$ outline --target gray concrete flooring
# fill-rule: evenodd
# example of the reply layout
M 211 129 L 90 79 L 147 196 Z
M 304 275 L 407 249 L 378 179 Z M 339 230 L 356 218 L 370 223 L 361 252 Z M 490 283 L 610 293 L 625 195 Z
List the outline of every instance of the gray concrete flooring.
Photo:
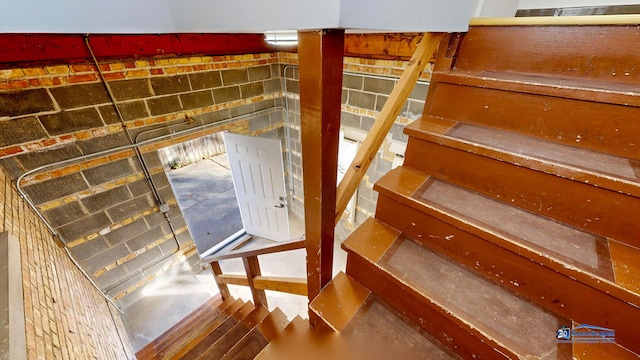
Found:
M 171 270 L 171 274 L 158 278 L 144 288 L 145 297 L 126 308 L 122 317 L 133 348 L 137 352 L 187 315 L 219 292 L 210 270 L 206 266 L 199 274 L 195 274 L 186 266 Z M 220 215 L 234 207 L 237 211 L 237 204 L 228 165 L 224 156 L 209 160 L 204 160 L 172 172 L 169 177 L 193 237 L 210 239 L 213 231 L 224 226 L 230 218 Z M 262 274 L 270 276 L 306 277 L 306 253 L 304 249 L 265 255 L 259 257 Z M 307 298 L 303 296 L 267 291 L 267 301 L 271 310 L 278 307 L 292 320 L 297 314 L 308 319 Z M 223 272 L 233 274 L 245 274 L 241 259 L 231 259 L 219 262 Z M 290 214 L 290 233 L 292 239 L 304 238 L 304 221 Z M 336 241 L 334 249 L 334 274 L 345 269 L 346 253 L 340 249 L 340 242 Z M 248 287 L 236 286 L 228 286 L 232 296 L 248 301 L 253 301 Z M 248 246 L 258 246 L 272 241 L 256 236 Z M 211 205 L 222 199 L 228 204 Z M 212 176 L 219 185 L 211 185 Z
M 197 248 L 201 254 L 212 248 L 219 243 L 243 228 L 233 183 L 226 154 L 216 156 L 168 172 L 168 177 Z
M 206 270 L 198 274 L 194 274 L 189 267 L 185 264 L 171 270 L 160 278 L 146 285 L 143 291 L 144 297 L 125 309 L 122 319 L 131 344 L 135 352 L 139 351 L 212 297 L 219 293 L 211 272 Z

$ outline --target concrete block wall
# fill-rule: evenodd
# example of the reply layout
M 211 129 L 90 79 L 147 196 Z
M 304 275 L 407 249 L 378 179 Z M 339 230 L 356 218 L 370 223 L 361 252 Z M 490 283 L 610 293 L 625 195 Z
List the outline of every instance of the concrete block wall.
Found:
M 125 307 L 139 298 L 144 285 L 185 262 L 197 267 L 198 259 L 193 243 L 161 165 L 157 150 L 223 130 L 282 139 L 284 144 L 284 114 L 278 110 L 257 117 L 231 121 L 226 120 L 256 111 L 289 104 L 291 125 L 291 149 L 294 187 L 293 210 L 302 216 L 302 177 L 297 72 L 287 71 L 288 97 L 283 97 L 283 66 L 298 63 L 296 54 L 270 54 L 121 61 L 101 64 L 131 136 L 139 142 L 183 130 L 198 129 L 139 147 L 144 162 L 157 188 L 160 202 L 156 200 L 134 150 L 125 146 L 130 142 L 93 65 L 81 64 L 0 70 L 0 164 L 5 192 L 12 194 L 11 207 L 4 206 L 5 227 L 31 227 L 20 235 L 28 239 L 25 263 L 33 267 L 25 283 L 33 291 L 40 288 L 36 278 L 45 276 L 41 268 L 55 267 L 59 271 L 45 275 L 52 285 L 78 290 L 67 298 L 91 302 L 91 309 L 76 309 L 73 301 L 64 307 L 73 314 L 74 333 L 79 335 L 81 326 L 91 327 L 85 335 L 64 340 L 98 356 L 76 356 L 80 358 L 123 358 L 105 351 L 118 352 L 114 336 L 94 345 L 93 331 L 113 334 L 97 295 L 79 279 L 34 214 L 27 219 L 19 215 L 28 211 L 26 204 L 17 200 L 14 181 L 25 172 L 54 162 L 107 151 L 87 159 L 45 168 L 24 178 L 20 184 L 47 219 L 62 235 L 71 251 L 100 286 Z M 363 59 L 345 58 L 345 70 L 359 74 L 344 76 L 342 125 L 367 131 L 390 90 L 388 80 L 366 78 L 371 74 L 398 77 L 406 63 Z M 376 197 L 370 186 L 392 166 L 387 140 L 360 187 L 355 219 L 357 224 L 373 213 Z M 34 317 L 30 344 L 36 344 L 38 357 L 50 358 L 50 348 L 55 352 L 61 341 L 47 335 L 47 324 L 40 308 Z M 404 140 L 401 128 L 419 113 L 426 95 L 426 88 L 417 87 L 388 139 Z M 50 250 L 60 263 L 47 261 L 47 256 L 29 253 L 29 246 Z M 49 317 L 49 328 L 69 326 L 72 321 L 65 318 Z M 175 231 L 175 236 L 159 208 L 159 202 L 170 205 L 168 215 Z M 347 233 L 356 224 L 344 223 L 337 231 Z M 41 306 L 51 304 L 37 294 Z M 35 307 L 34 299 L 30 297 L 24 304 Z
M 27 359 L 135 359 L 123 326 L 117 313 L 98 293 L 72 263 L 62 248 L 58 247 L 42 222 L 19 195 L 8 176 L 0 171 L 0 232 L 9 232 L 19 239 L 22 262 L 22 276 L 26 333 Z
M 140 147 L 144 164 L 140 162 L 133 149 L 123 147 L 130 143 L 108 94 L 100 80 L 96 67 L 90 64 L 65 65 L 34 68 L 0 70 L 0 167 L 14 182 L 19 175 L 43 165 L 104 151 L 108 153 L 44 169 L 28 176 L 21 182 L 22 188 L 64 240 L 74 255 L 102 289 L 124 306 L 139 298 L 141 287 L 160 274 L 185 261 L 197 267 L 198 256 L 159 159 L 157 149 L 219 131 L 226 130 L 262 136 L 282 136 L 282 115 L 278 112 L 236 122 L 223 122 L 229 118 L 281 105 L 280 67 L 276 54 L 269 54 L 120 61 L 100 64 L 132 137 L 141 141 L 178 131 L 199 128 L 194 132 Z M 157 200 L 142 169 L 148 169 L 158 194 Z M 162 203 L 170 205 L 168 214 L 173 230 L 159 209 Z
M 380 60 L 345 57 L 344 62 L 341 115 L 341 127 L 356 130 L 367 133 L 387 100 L 392 90 L 407 64 L 405 61 Z M 337 239 L 344 239 L 360 224 L 369 217 L 374 215 L 377 201 L 377 193 L 372 190 L 373 184 L 392 168 L 392 162 L 395 155 L 388 150 L 392 140 L 407 144 L 407 137 L 403 134 L 404 126 L 421 116 L 427 95 L 428 84 L 417 84 L 402 109 L 380 150 L 371 165 L 359 187 L 356 202 L 355 213 L 352 222 L 349 214 L 345 214 L 336 228 Z M 279 62 L 289 66 L 284 74 L 291 122 L 291 149 L 294 184 L 294 193 L 292 205 L 293 212 L 299 216 L 304 217 L 300 132 L 299 90 L 297 64 L 297 55 L 281 53 Z M 431 64 L 428 64 L 420 79 L 423 82 L 428 82 L 431 76 Z

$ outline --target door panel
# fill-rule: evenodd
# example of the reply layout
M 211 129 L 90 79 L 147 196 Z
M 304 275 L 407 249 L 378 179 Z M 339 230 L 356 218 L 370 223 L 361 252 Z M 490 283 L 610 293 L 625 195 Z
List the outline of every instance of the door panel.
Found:
M 285 200 L 286 196 L 281 141 L 277 139 L 270 139 L 234 134 L 226 132 L 224 136 L 237 197 L 244 226 L 247 233 L 275 240 L 289 240 L 288 208 Z

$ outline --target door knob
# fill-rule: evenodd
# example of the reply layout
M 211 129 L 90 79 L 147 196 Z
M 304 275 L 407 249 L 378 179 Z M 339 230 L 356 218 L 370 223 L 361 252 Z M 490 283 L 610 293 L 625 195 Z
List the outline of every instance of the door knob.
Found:
M 285 205 L 283 204 L 279 204 L 277 205 L 273 205 L 277 208 L 284 208 Z

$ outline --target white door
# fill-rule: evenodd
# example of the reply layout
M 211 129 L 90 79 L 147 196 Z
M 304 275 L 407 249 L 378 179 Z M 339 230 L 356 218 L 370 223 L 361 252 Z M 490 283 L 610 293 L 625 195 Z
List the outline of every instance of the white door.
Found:
M 358 141 L 346 138 L 344 132 L 340 130 L 340 137 L 338 157 L 338 162 L 337 183 L 339 184 L 345 175 L 347 170 L 351 164 L 357 153 L 360 144 Z M 357 188 L 344 211 L 348 214 L 348 218 L 351 223 L 355 223 L 355 214 L 356 200 L 358 191 Z
M 224 132 L 224 138 L 241 215 L 246 232 L 250 234 L 267 238 L 273 240 L 289 240 L 289 226 L 284 177 L 284 171 L 281 141 L 277 139 L 254 137 Z

